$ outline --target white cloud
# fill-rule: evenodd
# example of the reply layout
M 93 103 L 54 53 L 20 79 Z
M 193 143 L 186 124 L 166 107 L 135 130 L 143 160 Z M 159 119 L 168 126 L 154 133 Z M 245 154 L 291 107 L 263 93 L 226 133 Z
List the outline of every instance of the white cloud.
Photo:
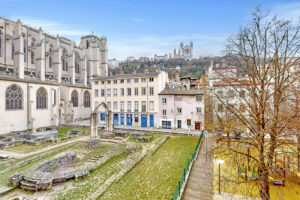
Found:
M 14 16 L 16 17 L 12 17 L 12 20 L 16 21 L 17 19 L 21 19 L 21 22 L 24 24 L 37 29 L 42 28 L 44 32 L 48 33 L 54 36 L 56 36 L 58 34 L 69 39 L 73 40 L 78 44 L 80 40 L 80 37 L 84 35 L 90 34 L 90 32 L 83 30 L 79 30 L 71 28 L 70 29 L 67 25 L 59 23 L 54 21 L 41 19 L 37 19 L 25 17 L 18 17 Z
M 194 44 L 194 57 L 214 55 L 221 55 L 224 47 L 224 43 L 227 36 L 227 34 L 219 35 L 214 35 L 193 34 L 189 35 L 175 35 L 166 37 L 152 36 L 141 36 L 135 39 L 126 39 L 116 40 L 108 38 L 108 44 L 109 58 L 115 58 L 123 60 L 128 56 L 133 56 L 137 58 L 143 56 L 152 57 L 154 54 L 161 55 L 172 53 L 174 48 L 178 49 L 181 41 L 188 45 L 192 40 Z
M 295 22 L 299 20 L 300 20 L 300 2 L 293 2 L 295 3 L 290 3 L 277 5 L 272 7 L 271 9 L 273 13 L 277 14 L 280 18 L 284 18 L 292 21 Z

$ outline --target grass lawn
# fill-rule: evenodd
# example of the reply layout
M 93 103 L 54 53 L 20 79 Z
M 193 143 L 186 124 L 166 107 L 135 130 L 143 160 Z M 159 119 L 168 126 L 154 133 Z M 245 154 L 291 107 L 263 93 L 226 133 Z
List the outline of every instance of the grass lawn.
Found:
M 161 136 L 161 135 L 154 133 L 147 133 L 143 136 L 141 137 L 148 136 L 152 136 L 150 140 L 146 142 L 136 140 L 138 139 L 130 136 L 129 135 L 128 141 L 130 142 L 145 143 L 149 143 Z
M 259 189 L 257 181 L 245 182 L 245 180 L 238 175 L 238 166 L 236 161 L 235 163 L 235 158 L 234 153 L 230 151 L 223 147 L 215 150 L 215 158 L 221 159 L 225 161 L 221 166 L 221 191 L 229 192 L 230 193 L 241 194 L 246 196 L 259 197 Z M 270 185 L 270 196 L 272 200 L 290 200 L 299 199 L 300 195 L 300 184 L 288 178 L 287 179 L 284 187 L 280 186 Z M 219 165 L 215 164 L 214 169 L 215 178 L 214 179 L 214 189 L 218 191 L 218 166 Z M 250 171 L 247 175 L 250 176 Z M 245 160 L 245 167 L 247 162 Z
M 148 155 L 133 169 L 117 182 L 113 183 L 102 196 L 98 197 L 98 199 L 134 200 L 139 199 L 171 199 L 180 177 L 188 159 L 190 158 L 198 139 L 194 137 L 180 136 L 172 136 L 152 155 Z
M 67 134 L 68 131 L 74 129 L 82 131 L 89 131 L 89 129 L 87 128 L 83 128 L 67 127 L 59 127 L 58 130 L 58 137 L 61 138 L 69 136 L 71 136 Z

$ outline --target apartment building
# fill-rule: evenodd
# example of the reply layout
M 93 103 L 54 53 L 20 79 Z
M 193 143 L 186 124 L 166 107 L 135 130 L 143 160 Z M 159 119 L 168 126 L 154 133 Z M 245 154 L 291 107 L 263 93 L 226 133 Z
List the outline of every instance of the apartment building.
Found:
M 185 77 L 180 79 L 180 84 L 174 85 L 170 85 L 163 90 L 159 95 L 159 127 L 166 129 L 181 129 L 202 130 L 204 126 L 204 89 L 200 85 L 200 80 L 195 79 L 190 77 Z
M 107 104 L 108 109 L 112 111 L 113 124 L 115 125 L 141 127 L 158 127 L 159 100 L 158 95 L 164 88 L 168 80 L 168 73 L 163 71 L 151 72 L 145 71 L 145 73 L 122 74 L 110 76 L 102 76 L 94 78 L 92 82 L 92 107 L 93 109 L 101 103 L 103 102 Z M 99 124 L 104 126 L 106 115 L 104 108 L 99 108 Z

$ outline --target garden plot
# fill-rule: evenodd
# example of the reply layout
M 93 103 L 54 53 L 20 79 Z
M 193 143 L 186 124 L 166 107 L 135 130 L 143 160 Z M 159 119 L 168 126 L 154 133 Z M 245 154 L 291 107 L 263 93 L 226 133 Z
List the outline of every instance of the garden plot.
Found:
M 225 146 L 223 147 L 219 147 L 214 150 L 214 158 L 224 160 L 224 162 L 221 166 L 221 193 L 225 192 L 229 194 L 237 194 L 245 196 L 259 198 L 259 192 L 258 181 L 254 180 L 253 167 L 255 170 L 255 164 L 250 158 L 249 163 L 249 169 L 245 172 L 241 173 L 241 169 L 239 174 L 238 168 L 242 169 L 241 168 L 240 163 L 244 163 L 244 167 L 248 165 L 248 160 L 243 156 L 239 156 L 233 152 L 228 150 Z M 293 179 L 287 172 L 287 177 L 285 180 L 285 186 L 274 185 L 270 184 L 270 195 L 271 199 L 278 200 L 284 199 L 285 200 L 290 200 L 299 199 L 300 193 L 300 180 Z M 214 181 L 214 190 L 217 191 L 218 189 L 218 166 L 215 162 L 214 171 L 215 176 Z M 240 174 L 247 174 L 247 179 L 251 181 L 246 182 L 244 177 Z M 252 155 L 256 155 L 256 153 L 250 150 Z M 247 153 L 247 148 L 245 148 L 243 152 Z M 277 177 L 278 179 L 282 179 L 282 177 Z M 241 149 L 241 146 L 235 148 L 237 148 Z M 235 145 L 232 142 L 231 146 Z M 268 180 L 271 181 L 271 176 Z M 278 162 L 280 159 L 278 157 Z

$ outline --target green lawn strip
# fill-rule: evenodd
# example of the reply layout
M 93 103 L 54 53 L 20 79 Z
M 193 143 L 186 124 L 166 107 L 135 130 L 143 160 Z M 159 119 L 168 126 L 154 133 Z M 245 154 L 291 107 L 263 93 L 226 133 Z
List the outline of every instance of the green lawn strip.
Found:
M 6 151 L 14 152 L 19 153 L 25 154 L 27 153 L 34 152 L 40 150 L 49 146 L 55 145 L 61 142 L 54 143 L 52 142 L 44 142 L 46 143 L 37 144 L 39 145 L 27 144 L 22 144 L 15 146 L 7 148 Z
M 149 141 L 145 142 L 141 141 L 137 141 L 137 138 L 131 137 L 131 135 L 128 139 L 129 142 L 133 142 L 144 143 L 150 143 L 155 140 L 155 139 L 160 138 L 163 136 L 158 134 L 152 133 L 147 133 L 143 136 L 152 136 L 152 137 Z
M 79 142 L 69 146 L 69 145 L 66 147 L 60 147 L 59 150 L 61 151 L 57 151 L 57 149 L 51 150 L 55 152 L 53 153 L 52 153 L 42 158 L 29 163 L 19 167 L 13 168 L 13 169 L 1 174 L 0 175 L 0 187 L 7 185 L 8 181 L 8 178 L 13 174 L 17 172 L 22 172 L 28 169 L 33 166 L 39 162 L 46 160 L 50 158 L 63 151 L 66 151 L 78 148 L 78 146 L 83 142 Z M 33 158 L 34 156 L 38 156 L 41 154 L 37 154 L 39 155 L 36 155 L 28 157 L 22 159 L 18 159 L 17 162 L 20 162 L 30 158 Z
M 83 128 L 71 127 L 58 127 L 58 137 L 61 138 L 69 136 L 71 136 L 67 134 L 68 131 L 74 129 L 82 131 L 86 131 L 90 129 L 86 128 Z
M 77 181 L 73 180 L 73 188 L 69 190 L 65 193 L 63 194 L 59 194 L 56 199 L 65 199 L 63 200 L 72 199 L 85 199 L 91 194 L 99 188 L 106 180 L 107 179 L 114 174 L 119 172 L 122 169 L 123 165 L 122 161 L 127 157 L 129 153 L 125 151 L 124 147 L 120 147 L 122 148 L 118 150 L 120 151 L 121 150 L 120 154 L 113 157 L 98 168 L 92 172 L 88 178 L 84 180 Z
M 113 183 L 99 199 L 119 199 L 126 200 L 133 199 L 131 200 L 140 199 L 171 199 L 176 186 L 188 159 L 191 155 L 197 142 L 197 138 L 191 137 L 172 137 L 168 140 L 152 155 L 148 155 L 134 168 L 121 179 L 117 182 Z

